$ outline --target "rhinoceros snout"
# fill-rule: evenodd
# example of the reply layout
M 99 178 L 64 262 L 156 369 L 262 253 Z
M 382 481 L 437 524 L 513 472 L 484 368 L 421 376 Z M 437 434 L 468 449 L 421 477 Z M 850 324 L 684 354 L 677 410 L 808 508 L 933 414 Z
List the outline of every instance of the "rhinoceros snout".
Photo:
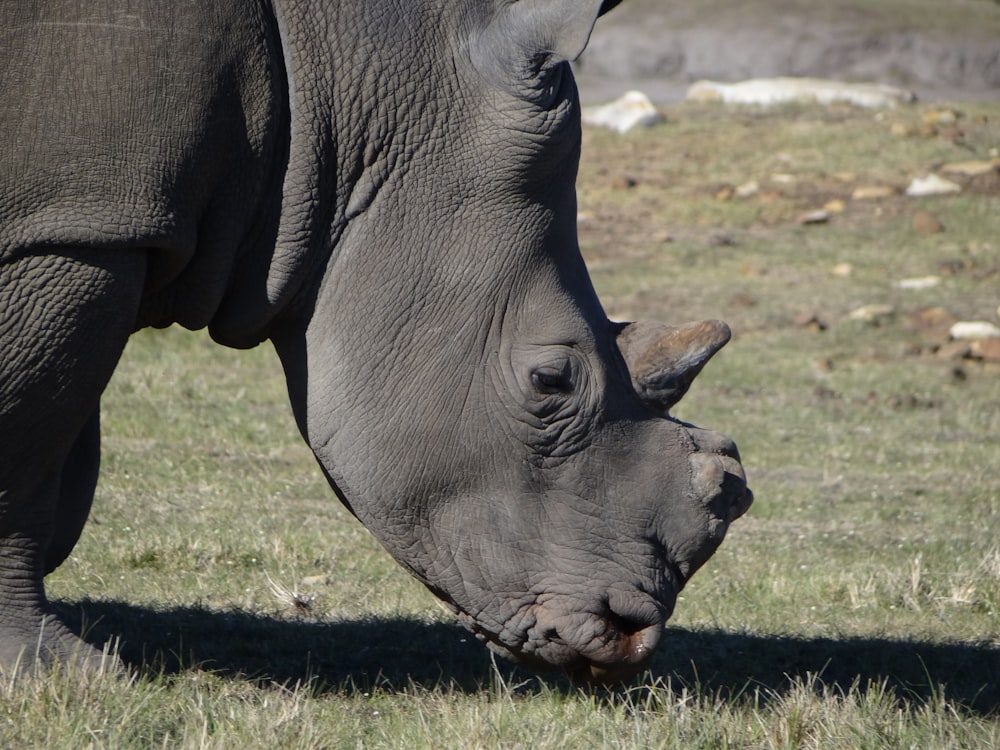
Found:
M 661 605 L 655 605 L 644 597 L 638 595 L 631 597 L 611 597 L 607 610 L 598 620 L 601 624 L 600 634 L 582 649 L 579 663 L 566 669 L 567 674 L 575 683 L 593 685 L 611 685 L 626 681 L 646 667 L 657 648 L 663 635 L 664 624 L 669 614 Z M 642 598 L 647 606 L 633 607 L 630 599 Z
M 668 607 L 639 591 L 612 591 L 592 608 L 578 609 L 574 597 L 542 597 L 524 613 L 529 624 L 514 644 L 506 643 L 507 638 L 492 636 L 475 623 L 465 622 L 494 651 L 525 667 L 539 671 L 562 670 L 575 684 L 603 686 L 616 684 L 630 679 L 647 666 L 662 638 L 664 625 L 672 609 L 672 601 Z
M 663 624 L 659 622 L 645 625 L 612 615 L 607 618 L 606 642 L 582 659 L 578 665 L 568 667 L 565 671 L 574 683 L 601 686 L 617 684 L 629 680 L 646 667 L 655 652 L 663 634 Z

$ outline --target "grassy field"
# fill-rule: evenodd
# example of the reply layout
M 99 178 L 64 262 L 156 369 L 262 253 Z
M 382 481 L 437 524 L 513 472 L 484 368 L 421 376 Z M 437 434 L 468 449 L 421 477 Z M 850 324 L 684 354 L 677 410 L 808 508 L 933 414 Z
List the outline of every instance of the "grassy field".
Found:
M 971 359 L 946 336 L 949 319 L 997 321 L 1000 298 L 1000 174 L 957 178 L 961 193 L 919 200 L 901 194 L 911 180 L 953 162 L 996 157 L 1000 141 L 1000 106 L 967 105 L 954 124 L 920 105 L 878 115 L 857 109 L 670 107 L 667 124 L 626 136 L 587 130 L 580 179 L 581 242 L 600 293 L 613 317 L 724 318 L 736 338 L 704 372 L 677 415 L 735 437 L 758 501 L 683 594 L 662 649 L 646 676 L 617 692 L 589 693 L 497 663 L 396 564 L 334 499 L 292 424 L 276 359 L 269 348 L 231 353 L 188 331 L 145 331 L 134 337 L 104 401 L 105 464 L 92 519 L 71 559 L 48 580 L 57 609 L 96 643 L 114 643 L 135 675 L 82 682 L 71 673 L 0 685 L 0 747 L 99 748 L 994 748 L 1000 738 L 1000 363 Z M 944 230 L 928 233 L 916 212 L 931 213 Z M 854 197 L 873 185 L 890 189 L 879 200 Z M 803 224 L 802 215 L 825 208 L 827 221 Z M 914 290 L 897 282 L 927 276 L 936 280 Z

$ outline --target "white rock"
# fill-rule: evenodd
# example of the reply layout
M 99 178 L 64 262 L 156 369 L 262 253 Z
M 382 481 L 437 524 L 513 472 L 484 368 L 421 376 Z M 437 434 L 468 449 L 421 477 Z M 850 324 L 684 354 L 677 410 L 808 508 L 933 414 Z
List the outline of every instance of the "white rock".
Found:
M 896 285 L 899 289 L 918 290 L 932 288 L 938 286 L 942 280 L 937 276 L 931 275 L 929 276 L 905 279 L 898 281 Z
M 826 210 L 820 209 L 810 211 L 803 214 L 798 219 L 800 224 L 808 225 L 821 224 L 825 224 L 830 220 L 831 216 L 830 212 Z
M 632 90 L 626 93 L 621 97 L 613 102 L 603 105 L 584 108 L 582 116 L 584 124 L 611 128 L 620 133 L 624 133 L 636 127 L 649 127 L 663 121 L 663 117 L 656 109 L 646 95 L 639 91 Z
M 940 171 L 952 174 L 956 174 L 968 177 L 973 177 L 983 175 L 995 170 L 1000 170 L 1000 159 L 995 158 L 988 160 L 980 160 L 953 162 L 944 164 L 940 167 Z
M 943 178 L 932 173 L 922 178 L 915 178 L 906 189 L 906 196 L 917 197 L 957 193 L 961 191 L 961 186 L 949 180 Z
M 793 102 L 814 102 L 825 105 L 836 103 L 846 103 L 864 107 L 877 108 L 893 107 L 900 103 L 909 103 L 915 101 L 916 97 L 913 92 L 881 84 L 861 83 L 849 83 L 823 79 L 782 77 L 769 79 L 754 79 L 732 84 L 705 80 L 696 82 L 689 87 L 686 97 L 688 101 L 720 101 L 725 103 L 771 105 Z
M 992 323 L 985 321 L 960 321 L 953 324 L 949 331 L 951 338 L 967 340 L 971 339 L 1000 338 L 1000 328 Z
M 852 200 L 877 200 L 891 197 L 897 193 L 896 189 L 890 186 L 882 185 L 869 185 L 867 186 L 860 186 L 854 189 L 851 196 Z

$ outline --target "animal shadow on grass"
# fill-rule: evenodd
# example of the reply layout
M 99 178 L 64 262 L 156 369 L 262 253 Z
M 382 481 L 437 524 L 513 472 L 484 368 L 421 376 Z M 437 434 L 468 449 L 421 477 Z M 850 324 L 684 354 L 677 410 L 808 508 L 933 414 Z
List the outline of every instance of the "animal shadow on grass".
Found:
M 817 691 L 828 688 L 845 695 L 853 688 L 864 690 L 884 683 L 898 698 L 912 705 L 931 703 L 943 697 L 983 716 L 1000 712 L 1000 649 L 991 644 L 949 643 L 874 637 L 807 638 L 790 635 L 743 634 L 709 629 L 689 630 L 669 627 L 651 670 L 654 675 L 669 678 L 674 686 L 680 685 L 729 698 L 760 688 L 765 697 L 778 697 L 796 682 L 813 686 Z
M 120 639 L 119 654 L 125 663 L 145 673 L 172 672 L 194 667 L 225 675 L 246 677 L 263 684 L 307 684 L 319 692 L 339 692 L 445 688 L 473 693 L 488 688 L 497 676 L 523 693 L 541 690 L 540 681 L 499 659 L 494 660 L 479 642 L 458 624 L 427 622 L 411 618 L 373 618 L 327 622 L 273 617 L 239 611 L 216 611 L 198 607 L 148 608 L 117 601 L 54 602 L 56 613 L 96 646 Z M 944 697 L 983 715 L 1000 712 L 1000 648 L 987 644 L 947 643 L 879 638 L 805 638 L 788 635 L 757 635 L 705 629 L 691 630 L 671 627 L 642 682 L 656 681 L 734 700 L 758 690 L 763 701 L 781 697 L 796 681 L 842 691 L 884 683 L 903 700 L 920 705 Z M 561 677 L 546 676 L 545 683 L 562 691 L 576 690 Z

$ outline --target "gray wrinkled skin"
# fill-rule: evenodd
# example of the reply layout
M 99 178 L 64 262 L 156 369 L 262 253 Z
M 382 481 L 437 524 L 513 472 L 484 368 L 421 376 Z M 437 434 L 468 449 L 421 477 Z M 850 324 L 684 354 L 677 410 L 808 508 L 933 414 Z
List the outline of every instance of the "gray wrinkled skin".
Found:
M 270 338 L 281 358 L 297 423 L 338 495 L 396 559 L 452 608 L 462 622 L 497 651 L 533 668 L 561 668 L 581 680 L 608 682 L 628 676 L 649 660 L 680 590 L 752 501 L 734 445 L 724 436 L 677 422 L 666 414 L 730 332 L 716 321 L 678 327 L 611 323 L 599 305 L 578 250 L 574 185 L 580 145 L 579 104 L 568 63 L 583 50 L 597 16 L 617 3 L 594 0 L 373 0 L 369 2 L 225 0 L 75 2 L 68 0 L 9 0 L 0 7 L 0 528 L 0 668 L 98 658 L 50 614 L 41 581 L 68 556 L 84 525 L 98 477 L 100 397 L 132 330 L 175 323 L 209 330 L 221 344 L 245 348 Z

